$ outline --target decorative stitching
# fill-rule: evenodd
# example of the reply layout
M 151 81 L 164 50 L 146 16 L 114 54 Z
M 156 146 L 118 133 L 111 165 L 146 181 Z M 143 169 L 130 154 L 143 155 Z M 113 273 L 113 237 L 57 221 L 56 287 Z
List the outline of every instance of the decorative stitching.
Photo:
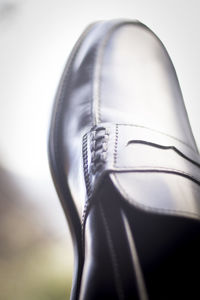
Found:
M 83 137 L 82 145 L 83 161 L 83 166 L 85 182 L 86 184 L 87 198 L 84 205 L 82 216 L 81 224 L 83 229 L 85 223 L 86 216 L 88 208 L 90 203 L 90 199 L 92 194 L 91 184 L 90 177 L 88 169 L 88 163 L 87 140 L 87 135 L 86 133 Z M 82 234 L 83 232 L 83 230 L 82 229 Z
M 97 69 L 101 66 L 98 65 L 98 57 L 100 49 L 101 43 L 101 41 L 97 47 L 96 54 L 96 60 L 94 64 L 94 71 L 93 89 L 93 97 L 91 97 L 91 118 L 93 121 L 91 125 L 92 126 L 98 125 L 97 124 L 96 112 L 95 101 L 96 103 L 95 98 L 96 100 L 99 96 L 98 89 L 98 82 L 96 77 L 97 77 L 100 71 L 100 70 Z M 90 171 L 87 170 L 88 175 L 85 176 L 88 178 L 88 182 L 87 185 L 90 186 L 90 194 L 85 202 L 83 211 L 81 224 L 82 226 L 82 233 L 84 230 L 84 226 L 88 212 L 90 204 L 90 200 L 92 192 L 91 189 L 91 185 L 89 173 L 88 172 Z M 103 38 L 102 40 L 104 40 Z M 88 162 L 87 163 L 88 165 Z
M 103 57 L 104 52 L 108 39 L 117 28 L 120 27 L 125 24 L 133 24 L 133 22 L 123 22 L 115 24 L 108 30 L 108 31 L 105 37 L 102 39 L 97 48 L 96 55 L 96 61 L 94 65 L 94 71 L 93 92 L 93 104 L 93 110 L 92 108 L 93 116 L 93 125 L 97 125 L 101 120 L 101 112 L 100 110 L 101 106 L 100 97 L 101 75 L 101 70 L 102 64 L 101 64 Z M 145 126 L 142 126 L 134 124 L 118 124 L 116 125 L 131 126 L 142 128 L 143 128 L 159 133 L 174 139 L 180 142 L 188 147 L 193 151 L 198 154 L 197 150 L 190 146 L 190 145 L 175 137 L 165 133 L 164 132 L 149 128 Z M 114 157 L 114 165 L 116 164 L 117 160 L 117 154 L 118 138 L 118 134 L 116 134 L 115 146 Z M 186 173 L 182 173 L 182 176 L 188 176 L 188 174 Z M 179 172 L 178 170 L 172 169 L 170 170 L 172 171 Z M 88 210 L 88 205 L 87 208 Z
M 56 99 L 53 108 L 53 112 L 55 112 L 52 116 L 50 132 L 51 135 L 54 135 L 50 138 L 54 140 L 54 154 L 56 158 L 57 156 L 57 168 L 62 174 L 62 171 L 63 165 L 59 163 L 60 161 L 59 153 L 58 149 L 59 141 L 59 129 L 60 115 L 62 111 L 62 104 L 65 98 L 64 93 L 68 84 L 72 68 L 73 62 L 81 46 L 84 39 L 88 33 L 91 29 L 93 25 L 90 25 L 82 34 L 76 43 L 68 59 L 68 61 L 63 72 L 62 76 L 56 95 Z M 79 217 L 73 200 L 70 196 L 70 199 L 74 212 L 77 217 L 76 219 L 79 220 Z M 62 187 L 63 183 L 60 183 L 61 187 L 59 187 L 59 189 Z M 66 180 L 64 184 L 64 188 L 66 184 Z M 74 229 L 76 233 L 76 228 L 74 228 Z M 79 241 L 76 242 L 79 243 Z M 83 243 L 82 246 L 83 248 Z
M 103 56 L 106 45 L 108 40 L 115 31 L 118 28 L 124 25 L 131 25 L 136 23 L 129 21 L 125 21 L 120 23 L 118 22 L 112 26 L 100 43 L 97 49 L 96 60 L 94 67 L 94 71 L 93 92 L 93 108 L 94 106 L 93 115 L 94 113 L 93 125 L 96 125 L 101 122 L 101 109 L 100 111 L 101 105 L 100 89 L 101 85 L 101 72 Z M 198 150 L 193 148 L 188 144 L 181 140 L 171 135 L 165 133 L 161 131 L 149 128 L 145 126 L 142 126 L 134 124 L 120 124 L 118 125 L 132 126 L 144 128 L 160 133 L 175 139 L 184 144 L 194 151 L 194 152 L 198 153 Z
M 121 281 L 118 264 L 116 254 L 114 250 L 113 242 L 112 239 L 108 224 L 103 209 L 101 205 L 101 202 L 99 202 L 100 214 L 101 212 L 102 218 L 106 232 L 108 242 L 111 254 L 111 258 L 114 270 L 114 274 L 115 282 L 118 294 L 120 300 L 122 300 L 124 299 L 124 295 L 121 283 Z
M 115 133 L 115 137 L 114 152 L 114 163 L 113 161 L 114 168 L 116 166 L 117 162 L 117 153 L 118 141 L 119 131 L 118 124 L 116 124 Z
M 108 40 L 115 31 L 118 28 L 124 25 L 129 25 L 136 24 L 136 22 L 126 21 L 116 21 L 108 30 L 107 32 L 101 41 L 97 49 L 96 56 L 96 61 L 94 67 L 94 71 L 93 92 L 93 105 L 94 109 L 93 110 L 93 125 L 96 125 L 101 122 L 101 110 L 100 112 L 101 104 L 100 106 L 101 97 L 100 99 L 101 75 L 102 63 L 105 47 L 106 49 L 107 42 Z
M 113 28 L 116 26 L 111 26 L 111 27 L 103 37 L 100 42 L 97 48 L 96 55 L 96 60 L 94 66 L 94 71 L 93 90 L 93 125 L 96 125 L 101 122 L 100 111 L 100 104 L 99 106 L 100 100 L 100 78 L 102 66 L 102 62 L 104 51 L 108 38 L 109 39 L 111 32 L 112 34 Z
M 155 207 L 151 207 L 147 205 L 143 204 L 142 204 L 138 202 L 126 192 L 120 182 L 116 176 L 116 174 L 112 173 L 114 174 L 112 174 L 120 188 L 123 195 L 132 206 L 134 202 L 134 204 L 135 206 L 141 209 L 147 210 L 153 212 L 162 213 L 166 214 L 167 213 L 171 215 L 178 215 L 188 217 L 194 217 L 200 219 L 200 214 L 194 213 L 175 210 L 165 209 L 159 209 Z
M 64 99 L 64 90 L 63 86 L 66 85 L 67 79 L 68 81 L 69 74 L 72 68 L 72 63 L 76 56 L 82 44 L 82 42 L 90 30 L 92 26 L 91 24 L 82 34 L 81 36 L 75 45 L 69 57 L 68 62 L 65 69 L 63 74 L 62 77 L 60 86 L 59 86 L 57 98 L 58 100 L 55 105 L 55 111 L 57 112 L 55 115 L 55 120 L 56 124 L 59 117 L 57 107 L 59 104 L 60 106 Z M 61 109 L 61 106 L 60 107 Z M 57 126 L 56 127 L 57 129 Z

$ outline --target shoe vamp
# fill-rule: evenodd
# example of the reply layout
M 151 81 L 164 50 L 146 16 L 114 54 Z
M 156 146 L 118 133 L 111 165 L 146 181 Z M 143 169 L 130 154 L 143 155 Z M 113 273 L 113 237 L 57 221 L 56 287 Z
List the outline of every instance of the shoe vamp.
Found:
M 133 26 L 130 24 L 117 29 L 108 40 L 102 51 L 100 62 L 101 66 L 98 79 L 99 91 L 98 107 L 99 113 L 99 122 L 128 123 L 147 127 L 156 130 L 158 130 L 175 137 L 195 148 L 195 144 L 189 123 L 180 88 L 174 68 L 170 59 L 163 45 L 153 33 L 148 29 L 140 24 L 136 24 Z

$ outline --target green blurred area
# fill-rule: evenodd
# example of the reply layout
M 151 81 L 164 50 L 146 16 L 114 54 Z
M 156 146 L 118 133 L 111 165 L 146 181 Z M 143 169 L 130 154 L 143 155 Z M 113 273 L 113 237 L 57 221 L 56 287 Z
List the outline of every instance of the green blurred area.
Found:
M 68 265 L 65 258 L 66 254 L 62 245 L 55 246 L 54 243 L 41 243 L 40 245 L 36 245 L 25 252 L 19 253 L 11 257 L 4 259 L 1 258 L 0 263 L 0 291 L 1 289 L 0 298 L 2 300 L 9 300 L 13 299 L 18 300 L 48 300 L 69 299 L 71 282 L 71 271 L 72 266 Z
M 48 223 L 55 221 L 50 218 L 44 218 L 42 210 L 39 206 L 29 201 L 18 187 L 17 183 L 12 176 L 5 171 L 0 169 L 0 300 L 67 300 L 70 296 L 71 281 L 73 266 L 73 256 L 70 242 L 65 235 L 52 230 Z

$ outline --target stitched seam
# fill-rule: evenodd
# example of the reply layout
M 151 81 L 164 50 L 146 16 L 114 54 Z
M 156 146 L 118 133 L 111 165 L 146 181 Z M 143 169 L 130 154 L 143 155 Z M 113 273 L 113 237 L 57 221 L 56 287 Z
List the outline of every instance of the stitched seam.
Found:
M 62 107 L 62 104 L 65 98 L 64 99 L 64 94 L 65 88 L 68 84 L 73 63 L 74 60 L 80 48 L 85 37 L 91 29 L 93 25 L 90 25 L 82 34 L 78 40 L 73 48 L 71 53 L 69 56 L 68 61 L 63 71 L 63 72 L 59 86 L 55 97 L 56 97 L 55 102 L 53 106 L 53 111 L 56 113 L 52 115 L 52 117 L 50 126 L 50 130 L 51 138 L 55 141 L 53 142 L 54 146 L 54 152 L 55 158 L 58 158 L 57 161 L 57 168 L 58 172 L 61 172 L 62 168 L 61 164 L 59 163 L 59 153 L 58 149 L 59 141 L 59 127 L 60 115 Z M 79 218 L 77 210 L 75 205 L 72 199 L 70 199 L 75 215 L 77 216 L 77 220 L 79 220 Z M 69 188 L 67 182 L 65 181 L 64 183 L 60 181 L 60 185 L 59 190 L 62 189 L 67 183 L 67 189 Z M 75 233 L 76 235 L 76 230 L 74 226 L 75 225 L 77 224 L 73 224 L 74 229 L 72 229 Z M 79 244 L 78 240 L 77 242 L 77 246 Z M 78 221 L 78 225 L 79 227 L 79 223 Z M 64 176 L 63 179 L 64 181 Z
M 124 299 L 124 295 L 121 283 L 120 273 L 119 272 L 119 268 L 117 260 L 116 253 L 115 253 L 112 239 L 110 230 L 109 229 L 105 214 L 104 213 L 103 209 L 100 202 L 99 203 L 100 212 L 102 216 L 102 218 L 106 232 L 106 234 L 110 250 L 112 265 L 113 265 L 115 282 L 117 290 L 118 295 L 120 300 L 122 300 Z
M 85 201 L 82 216 L 81 222 L 82 230 L 82 234 L 84 228 L 86 217 L 88 210 L 92 193 L 92 191 L 90 177 L 88 169 L 88 153 L 87 149 L 88 143 L 87 139 L 87 135 L 86 133 L 83 137 L 82 143 L 83 159 L 83 166 L 85 182 L 86 186 L 87 196 L 87 200 Z
M 85 158 L 85 162 L 87 165 L 87 172 L 85 166 L 84 173 L 85 183 L 87 178 L 86 188 L 87 192 L 87 199 L 85 202 L 84 206 L 81 220 L 82 234 L 82 239 L 86 220 L 89 210 L 91 199 L 92 194 L 91 181 L 89 174 L 88 167 L 88 153 L 87 155 L 85 154 L 87 158 Z M 95 100 L 98 96 L 98 87 L 96 88 L 96 74 L 98 70 L 97 67 L 99 66 L 97 65 L 98 59 L 96 58 L 96 62 L 94 64 L 94 80 L 92 85 L 93 91 L 93 97 L 91 97 L 91 120 L 93 120 L 91 124 L 91 126 L 93 126 L 97 124 L 95 114 L 93 111 L 93 110 L 95 106 Z M 98 46 L 97 44 L 96 55 L 96 56 L 97 58 L 98 57 L 99 49 L 101 45 L 101 41 Z M 89 187 L 89 195 L 88 193 L 87 186 Z M 85 137 L 87 135 L 86 133 Z M 84 138 L 87 139 L 87 137 Z M 93 116 L 94 113 L 94 117 Z
M 107 41 L 112 33 L 113 29 L 113 26 L 109 29 L 107 33 L 101 40 L 101 42 L 100 42 L 96 52 L 96 59 L 94 67 L 94 73 L 93 92 L 93 104 L 94 110 L 93 112 L 94 116 L 93 125 L 96 125 L 101 122 L 100 113 L 100 109 L 99 105 L 100 99 L 100 83 L 101 67 L 102 69 L 101 65 L 103 57 L 104 51 Z
M 113 166 L 116 166 L 117 162 L 117 151 L 118 143 L 119 129 L 117 124 L 116 123 L 115 133 L 115 137 L 114 152 L 114 157 Z
M 116 125 L 121 126 L 128 126 L 141 128 L 145 129 L 161 134 L 169 137 L 174 139 L 188 147 L 193 151 L 196 153 L 194 154 L 200 154 L 195 149 L 185 142 L 171 135 L 155 129 L 140 125 L 134 124 L 129 124 L 119 123 Z
M 125 197 L 132 206 L 133 202 L 135 206 L 141 208 L 145 210 L 148 210 L 152 212 L 163 213 L 167 213 L 173 215 L 177 215 L 177 214 L 188 217 L 194 217 L 200 219 L 200 214 L 178 210 L 163 209 L 161 208 L 159 209 L 155 207 L 151 207 L 147 205 L 143 204 L 142 204 L 138 202 L 125 191 L 125 190 L 116 176 L 116 174 L 113 174 L 114 177 L 121 190 Z
M 188 177 L 190 178 L 197 183 L 200 184 L 200 178 L 195 177 L 186 172 L 173 168 L 159 167 L 154 166 L 150 167 L 142 166 L 138 168 L 132 169 L 129 167 L 125 166 L 121 166 L 119 167 L 116 165 L 117 163 L 118 152 L 117 152 L 119 136 L 119 126 L 129 126 L 140 127 L 148 129 L 153 131 L 157 131 L 156 130 L 150 129 L 150 128 L 132 124 L 116 124 L 115 138 L 114 153 L 114 167 L 118 168 L 123 168 L 123 169 L 132 171 L 136 172 L 137 170 L 139 171 L 158 172 L 159 172 L 159 170 L 167 172 L 171 172 L 181 176 Z M 189 148 L 190 146 L 186 144 Z M 150 168 L 155 168 L 151 170 Z M 158 131 L 160 134 L 161 132 Z M 181 140 L 180 142 L 182 142 Z M 147 168 L 149 169 L 146 169 Z
M 103 59 L 104 51 L 106 47 L 108 39 L 112 36 L 116 29 L 124 25 L 135 24 L 134 22 L 129 21 L 125 21 L 120 23 L 118 23 L 113 25 L 102 40 L 99 45 L 97 49 L 96 60 L 94 67 L 94 81 L 93 85 L 94 89 L 93 94 L 93 103 L 97 105 L 96 106 L 94 112 L 94 118 L 93 125 L 96 125 L 101 122 L 101 110 L 100 112 L 101 104 L 100 99 L 101 75 L 102 61 Z M 196 153 L 198 153 L 197 148 L 196 150 L 188 144 L 177 138 L 171 135 L 166 134 L 161 131 L 158 131 L 154 129 L 151 129 L 147 127 L 134 124 L 130 125 L 131 124 L 117 124 L 119 125 L 132 126 L 144 128 L 160 133 L 175 139 L 180 142 L 187 146 L 191 149 Z
M 93 125 L 96 125 L 101 122 L 101 112 L 100 110 L 101 106 L 100 97 L 101 77 L 102 62 L 104 53 L 108 40 L 115 31 L 118 28 L 124 25 L 135 24 L 135 22 L 127 21 L 117 21 L 119 22 L 113 24 L 109 29 L 105 36 L 102 39 L 97 49 L 96 60 L 94 67 L 94 73 L 93 92 L 93 101 L 94 109 L 93 113 L 94 113 Z
M 82 42 L 90 30 L 92 26 L 93 25 L 90 25 L 81 36 L 75 45 L 70 56 L 62 77 L 61 84 L 58 91 L 58 95 L 57 98 L 58 100 L 55 107 L 55 111 L 57 111 L 57 109 L 56 109 L 59 104 L 60 106 L 64 99 L 64 90 L 63 88 L 68 80 L 70 72 L 71 72 L 72 66 L 73 61 L 77 54 L 82 44 Z M 55 122 L 57 125 L 57 120 L 59 119 L 59 115 L 58 112 L 55 116 Z

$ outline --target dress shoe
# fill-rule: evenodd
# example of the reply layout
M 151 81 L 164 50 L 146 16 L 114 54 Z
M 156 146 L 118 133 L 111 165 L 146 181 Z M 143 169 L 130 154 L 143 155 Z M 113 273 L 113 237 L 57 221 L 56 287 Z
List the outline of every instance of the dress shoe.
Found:
M 84 31 L 71 53 L 59 86 L 53 110 L 49 140 L 49 154 L 51 170 L 54 182 L 68 220 L 74 244 L 76 265 L 74 275 L 71 299 L 143 299 L 196 299 L 200 297 L 198 278 L 199 267 L 200 235 L 200 159 L 188 118 L 176 73 L 168 53 L 160 40 L 149 28 L 137 21 L 125 20 L 100 21 L 91 25 Z

